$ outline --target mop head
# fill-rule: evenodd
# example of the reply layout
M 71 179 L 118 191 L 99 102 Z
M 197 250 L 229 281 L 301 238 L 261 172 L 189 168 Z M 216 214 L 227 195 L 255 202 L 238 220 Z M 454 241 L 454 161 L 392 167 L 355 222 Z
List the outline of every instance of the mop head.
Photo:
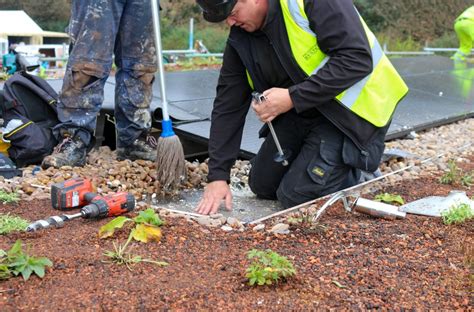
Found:
M 178 136 L 172 135 L 173 136 L 161 137 L 158 139 L 157 150 L 157 178 L 163 190 L 167 191 L 176 189 L 186 177 L 186 169 L 183 148 Z

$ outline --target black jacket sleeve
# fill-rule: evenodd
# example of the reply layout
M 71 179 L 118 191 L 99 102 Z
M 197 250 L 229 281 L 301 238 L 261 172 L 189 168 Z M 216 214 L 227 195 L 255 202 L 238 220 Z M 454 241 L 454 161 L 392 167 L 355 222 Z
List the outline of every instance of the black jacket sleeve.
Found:
M 245 68 L 234 48 L 227 44 L 224 53 L 223 63 L 218 81 L 216 99 L 215 98 L 211 119 L 211 124 L 209 144 L 209 166 L 208 181 L 224 180 L 229 181 L 230 175 L 230 170 L 238 155 L 242 138 L 242 134 L 246 116 L 250 106 L 250 98 L 251 90 L 247 78 Z
M 339 94 L 365 77 L 372 72 L 372 63 L 371 52 L 367 37 L 359 16 L 351 0 L 305 0 L 305 11 L 308 17 L 311 29 L 316 33 L 318 45 L 322 52 L 329 56 L 329 60 L 319 71 L 302 82 L 289 88 L 290 96 L 298 113 L 314 108 L 333 99 Z

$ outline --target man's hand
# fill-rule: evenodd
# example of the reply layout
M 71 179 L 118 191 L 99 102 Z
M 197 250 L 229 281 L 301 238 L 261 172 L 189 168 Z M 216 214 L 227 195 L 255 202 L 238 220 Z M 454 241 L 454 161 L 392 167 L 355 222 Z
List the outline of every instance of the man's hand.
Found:
M 256 113 L 259 119 L 263 122 L 270 122 L 279 115 L 288 111 L 293 108 L 293 104 L 291 98 L 290 98 L 288 89 L 280 88 L 272 88 L 262 92 L 266 99 L 267 100 L 260 103 L 253 101 L 252 106 Z
M 204 194 L 195 211 L 204 215 L 213 214 L 217 213 L 222 200 L 225 199 L 225 206 L 227 210 L 232 210 L 232 196 L 230 188 L 226 181 L 213 181 L 207 185 L 205 189 Z

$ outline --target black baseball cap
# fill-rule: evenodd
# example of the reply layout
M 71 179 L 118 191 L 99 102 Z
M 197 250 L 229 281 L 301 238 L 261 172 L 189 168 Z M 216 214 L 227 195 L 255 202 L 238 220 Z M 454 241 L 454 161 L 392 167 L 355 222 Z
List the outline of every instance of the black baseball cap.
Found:
M 197 4 L 200 6 L 203 11 L 203 16 L 205 20 L 212 23 L 216 23 L 224 21 L 230 14 L 233 8 L 237 2 L 237 0 L 196 0 Z

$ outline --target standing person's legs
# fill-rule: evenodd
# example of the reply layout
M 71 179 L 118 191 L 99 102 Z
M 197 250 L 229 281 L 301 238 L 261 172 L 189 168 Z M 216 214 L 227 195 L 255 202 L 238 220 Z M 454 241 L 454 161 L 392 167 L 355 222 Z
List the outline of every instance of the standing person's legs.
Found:
M 129 0 L 125 6 L 115 47 L 116 63 L 117 67 L 115 97 L 115 114 L 117 133 L 117 153 L 119 158 L 137 158 L 153 160 L 157 157 L 153 140 L 145 138 L 152 124 L 150 108 L 152 96 L 152 85 L 157 68 L 157 64 L 151 6 L 149 1 L 135 0 Z
M 53 129 L 53 133 L 61 143 L 56 148 L 54 152 L 43 160 L 42 164 L 43 168 L 51 167 L 72 166 L 83 166 L 86 161 L 87 148 L 90 147 L 92 135 L 95 130 L 97 117 L 104 99 L 103 89 L 112 65 L 113 48 L 121 17 L 124 1 L 100 0 L 74 0 L 72 4 L 72 11 L 69 27 L 69 33 L 71 40 L 70 53 L 59 101 L 57 106 L 60 123 Z
M 59 137 L 66 132 L 71 136 L 78 136 L 88 146 L 96 126 L 96 119 L 104 99 L 103 88 L 111 69 L 114 44 L 124 4 L 120 1 L 103 0 L 99 1 L 91 0 L 75 0 L 72 4 L 72 13 L 69 28 L 69 34 L 71 38 L 71 50 L 58 106 L 58 115 L 61 122 L 54 130 L 55 134 Z

